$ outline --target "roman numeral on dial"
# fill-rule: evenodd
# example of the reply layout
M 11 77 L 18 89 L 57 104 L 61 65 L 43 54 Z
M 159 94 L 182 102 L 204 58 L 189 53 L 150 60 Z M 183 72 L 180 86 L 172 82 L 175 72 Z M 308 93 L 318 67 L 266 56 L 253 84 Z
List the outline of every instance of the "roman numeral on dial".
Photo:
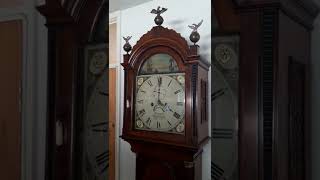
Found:
M 149 117 L 146 122 L 146 123 L 149 127 L 151 123 L 151 118 Z
M 109 152 L 108 150 L 96 156 L 96 162 L 97 166 L 101 169 L 100 173 L 102 173 L 107 170 L 107 169 L 109 166 Z
M 224 171 L 223 169 L 213 162 L 211 162 L 211 178 L 214 180 L 221 180 L 221 177 L 223 177 Z
M 142 116 L 147 112 L 143 109 L 139 111 L 139 115 Z
M 177 106 L 183 106 L 183 102 L 177 102 Z
M 157 128 L 161 128 L 161 126 L 160 122 L 157 122 Z
M 108 130 L 108 122 L 100 122 L 102 123 L 92 124 L 91 127 L 93 129 L 90 129 L 94 132 L 107 132 Z
M 176 119 L 180 119 L 181 115 L 175 112 L 173 115 Z
M 211 97 L 211 101 L 213 101 L 225 94 L 225 93 L 227 89 L 228 88 L 224 88 L 220 89 L 212 93 Z
M 232 129 L 212 129 L 212 138 L 217 139 L 232 139 L 234 135 L 234 130 Z
M 177 94 L 181 92 L 183 90 L 180 89 L 176 91 L 175 90 L 174 94 Z
M 146 82 L 150 85 L 148 86 L 153 86 L 152 82 L 149 80 Z

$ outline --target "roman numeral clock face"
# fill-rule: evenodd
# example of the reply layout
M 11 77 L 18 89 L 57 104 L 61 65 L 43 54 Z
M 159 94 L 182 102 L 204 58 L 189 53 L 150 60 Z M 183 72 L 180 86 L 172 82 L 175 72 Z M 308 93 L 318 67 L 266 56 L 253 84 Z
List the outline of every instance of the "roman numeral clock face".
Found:
M 185 100 L 185 78 L 184 73 L 173 73 L 169 74 L 159 74 L 145 75 L 137 76 L 136 81 L 136 93 L 135 116 L 135 128 L 141 130 L 157 131 L 161 132 L 176 133 L 184 133 Z

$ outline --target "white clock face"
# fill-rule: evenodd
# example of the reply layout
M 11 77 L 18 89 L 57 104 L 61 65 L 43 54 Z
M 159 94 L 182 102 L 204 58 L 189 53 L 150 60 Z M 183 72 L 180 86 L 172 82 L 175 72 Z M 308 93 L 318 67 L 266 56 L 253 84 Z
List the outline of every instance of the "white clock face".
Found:
M 86 139 L 86 147 L 87 145 L 86 151 L 87 157 L 93 172 L 91 176 L 95 176 L 95 180 L 103 180 L 108 178 L 107 170 L 109 166 L 109 160 L 108 137 L 108 116 L 107 109 L 108 105 L 107 88 L 107 76 L 105 73 L 97 82 L 89 100 L 88 105 L 86 120 L 86 127 L 85 131 Z
M 174 133 L 184 133 L 185 100 L 185 80 L 184 73 L 173 73 L 171 74 L 161 74 L 145 75 L 137 76 L 136 83 L 137 88 L 135 110 L 135 125 L 136 129 L 146 130 L 167 132 Z

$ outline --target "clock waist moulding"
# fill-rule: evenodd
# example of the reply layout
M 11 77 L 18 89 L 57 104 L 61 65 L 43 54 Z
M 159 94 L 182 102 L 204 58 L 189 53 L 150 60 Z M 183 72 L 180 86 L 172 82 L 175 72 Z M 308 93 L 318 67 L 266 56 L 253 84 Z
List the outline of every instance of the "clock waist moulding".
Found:
M 199 47 L 196 43 L 200 38 L 197 28 L 201 25 L 202 21 L 198 25 L 188 26 L 193 30 L 189 38 L 194 44 L 189 47 L 186 40 L 176 31 L 162 27 L 163 18 L 159 15 L 167 9 L 158 7 L 157 11 L 152 9 L 151 13 L 157 14 L 155 21 L 157 25 L 141 37 L 139 41 L 131 48 L 129 41 L 130 37 L 123 38 L 126 42 L 123 49 L 126 51 L 122 65 L 124 69 L 124 116 L 123 133 L 121 137 L 131 145 L 131 150 L 137 155 L 136 164 L 136 180 L 162 179 L 171 180 L 201 180 L 201 175 L 202 147 L 209 141 L 208 112 L 208 72 L 210 65 L 207 61 L 200 58 L 199 51 Z M 164 72 L 154 62 L 155 68 L 151 71 L 143 74 L 142 70 L 145 66 L 152 66 L 147 61 L 160 55 L 172 58 L 176 67 Z M 141 95 L 141 91 L 149 94 L 145 96 Z M 159 62 L 165 62 L 160 58 Z M 149 125 L 150 121 L 155 125 Z M 181 98 L 176 98 L 180 94 Z M 164 126 L 170 127 L 164 129 Z M 142 105 L 137 104 L 142 102 Z M 184 107 L 182 111 L 181 106 Z

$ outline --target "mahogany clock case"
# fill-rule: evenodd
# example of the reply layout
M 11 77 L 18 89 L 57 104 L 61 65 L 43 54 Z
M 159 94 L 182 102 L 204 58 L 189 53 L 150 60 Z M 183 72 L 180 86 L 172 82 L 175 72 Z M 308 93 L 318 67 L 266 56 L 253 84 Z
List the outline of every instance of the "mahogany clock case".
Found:
M 150 31 L 143 35 L 133 47 L 131 54 L 124 54 L 124 62 L 122 63 L 125 73 L 125 94 L 124 103 L 127 104 L 124 108 L 124 121 L 122 138 L 130 143 L 132 151 L 137 154 L 137 179 L 145 180 L 162 177 L 168 179 L 201 179 L 201 160 L 202 146 L 209 140 L 208 127 L 208 105 L 207 107 L 208 99 L 208 76 L 209 64 L 207 60 L 201 59 L 198 53 L 199 46 L 195 45 L 189 46 L 186 40 L 179 34 L 173 30 L 159 26 L 155 26 Z M 182 134 L 176 134 L 153 131 L 145 131 L 135 129 L 134 117 L 135 113 L 135 83 L 136 77 L 145 61 L 154 54 L 166 54 L 172 57 L 176 62 L 180 73 L 185 73 L 185 132 Z M 189 167 L 185 163 L 190 163 Z M 153 172 L 153 174 L 148 174 L 148 172 Z

